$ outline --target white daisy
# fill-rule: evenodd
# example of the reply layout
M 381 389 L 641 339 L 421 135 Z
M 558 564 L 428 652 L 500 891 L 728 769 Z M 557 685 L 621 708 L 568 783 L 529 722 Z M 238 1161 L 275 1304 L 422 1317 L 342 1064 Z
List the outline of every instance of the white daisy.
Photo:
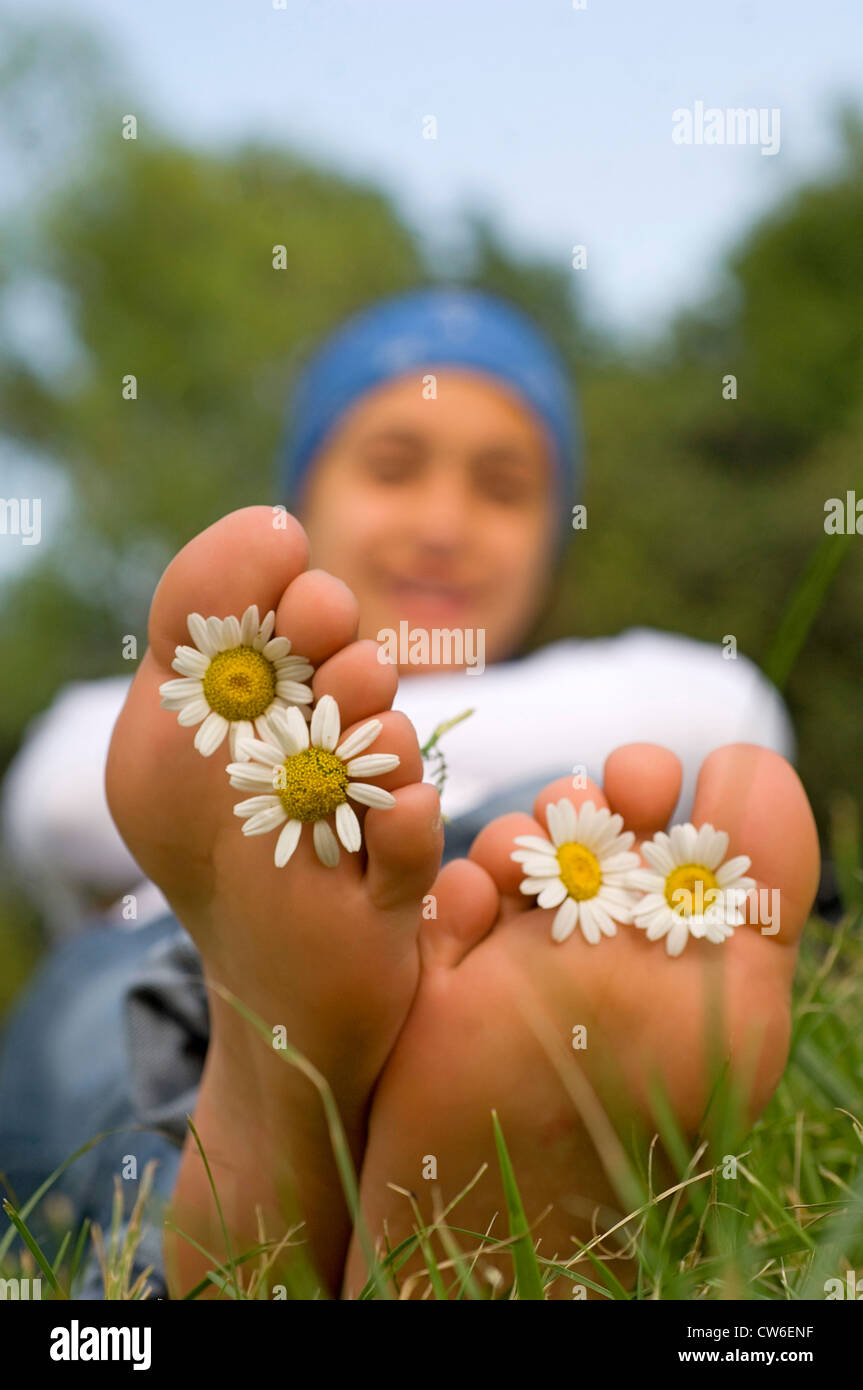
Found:
M 360 823 L 347 798 L 368 807 L 388 808 L 396 804 L 392 794 L 367 782 L 351 779 L 381 775 L 400 766 L 396 754 L 359 755 L 373 743 L 384 727 L 378 718 L 366 722 L 340 744 L 340 714 L 336 700 L 327 694 L 316 703 L 309 728 L 298 708 L 274 711 L 265 719 L 267 739 L 244 741 L 243 750 L 250 760 L 231 764 L 227 768 L 233 788 L 257 793 L 234 806 L 235 815 L 245 818 L 244 835 L 262 834 L 283 826 L 275 847 L 275 865 L 282 868 L 294 853 L 304 824 L 312 822 L 314 847 L 321 863 L 332 868 L 339 861 L 339 841 L 348 852 L 357 852 L 362 844 Z M 334 812 L 336 835 L 325 818 Z
M 196 613 L 188 615 L 187 625 L 195 646 L 178 645 L 172 665 L 182 678 L 165 682 L 159 688 L 163 708 L 178 712 L 178 722 L 185 727 L 199 725 L 193 744 L 205 756 L 210 756 L 230 733 L 231 756 L 240 759 L 239 741 L 265 732 L 260 721 L 273 711 L 291 705 L 309 705 L 313 699 L 311 688 L 303 683 L 314 671 L 306 657 L 291 654 L 291 643 L 286 637 L 272 637 L 276 614 L 271 610 L 261 623 L 257 606 L 252 604 L 241 617 L 206 618 Z
M 533 835 L 515 837 L 515 843 L 523 848 L 511 854 L 526 875 L 520 886 L 521 892 L 536 895 L 539 908 L 558 908 L 552 927 L 552 939 L 561 943 L 579 926 L 586 941 L 596 945 L 603 935 L 610 937 L 616 935 L 616 922 L 630 923 L 635 897 L 625 889 L 625 874 L 639 863 L 638 856 L 629 851 L 635 837 L 632 832 L 621 832 L 623 818 L 587 800 L 578 809 L 566 798 L 546 806 L 546 819 L 552 842 Z
M 745 922 L 744 904 L 747 893 L 755 886 L 755 880 L 744 876 L 752 861 L 743 854 L 722 863 L 729 841 L 729 835 L 707 823 L 698 828 L 689 823 L 672 826 L 669 834 L 659 832 L 641 847 L 641 854 L 650 867 L 633 870 L 628 876 L 627 885 L 646 894 L 637 905 L 634 917 L 636 927 L 644 929 L 650 941 L 666 938 L 666 949 L 670 956 L 680 956 L 690 936 L 719 944 L 732 935 L 735 927 Z

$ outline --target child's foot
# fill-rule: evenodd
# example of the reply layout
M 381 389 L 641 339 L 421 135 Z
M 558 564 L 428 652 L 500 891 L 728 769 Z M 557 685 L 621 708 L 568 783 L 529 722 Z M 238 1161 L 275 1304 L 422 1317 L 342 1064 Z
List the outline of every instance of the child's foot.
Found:
M 254 1201 L 276 1210 L 281 1169 L 292 1176 L 319 1264 L 333 1279 L 343 1258 L 346 1214 L 341 1208 L 319 1099 L 311 1084 L 278 1056 L 279 1038 L 298 1050 L 329 1080 L 356 1154 L 361 1154 L 369 1095 L 410 1006 L 419 975 L 418 932 L 422 899 L 439 868 L 442 840 L 437 792 L 422 782 L 422 762 L 413 728 L 403 716 L 388 710 L 396 689 L 395 669 L 378 661 L 376 644 L 355 641 L 358 607 L 344 584 L 321 571 L 307 571 L 306 535 L 292 517 L 274 528 L 272 509 L 258 506 L 229 515 L 192 540 L 171 563 L 155 594 L 150 615 L 149 646 L 116 727 L 106 775 L 110 805 L 119 829 L 145 873 L 162 888 L 201 953 L 207 983 L 226 987 L 279 1033 L 271 1050 L 224 999 L 210 993 L 211 1041 L 195 1121 L 231 1223 L 255 1237 Z M 306 825 L 288 864 L 279 869 L 273 859 L 279 831 L 247 837 L 233 808 L 252 793 L 232 788 L 225 767 L 233 760 L 228 739 L 206 758 L 193 746 L 194 731 L 160 706 L 159 687 L 177 676 L 171 667 L 177 645 L 190 644 L 187 615 L 241 616 L 251 604 L 276 613 L 275 630 L 314 665 L 313 692 L 334 696 L 341 714 L 341 741 L 363 722 L 379 717 L 382 728 L 369 753 L 397 754 L 398 768 L 372 779 L 395 796 L 393 807 L 367 810 L 357 803 L 364 847 L 326 868 L 314 850 L 311 825 Z M 196 1207 L 210 1202 L 197 1152 L 188 1144 L 176 1196 L 194 1225 Z M 198 1263 L 181 1257 L 181 1265 L 200 1278 Z
M 432 1190 L 450 1202 L 487 1162 L 490 1168 L 454 1211 L 449 1221 L 460 1228 L 506 1238 L 507 1227 L 489 1112 L 497 1110 L 525 1206 L 543 1257 L 569 1260 L 577 1253 L 571 1237 L 586 1240 L 628 1212 L 615 1186 L 620 1120 L 640 1118 L 655 1131 L 649 1100 L 651 1079 L 658 1075 L 682 1130 L 691 1137 L 698 1131 L 714 1079 L 708 1043 L 730 1060 L 751 1120 L 765 1107 L 785 1067 L 790 1033 L 790 992 L 799 936 L 815 895 L 819 849 L 813 818 L 797 775 L 780 756 L 751 744 L 724 747 L 705 759 L 698 782 L 692 821 L 729 832 L 728 855 L 747 854 L 759 887 L 778 889 L 782 916 L 775 936 L 747 923 L 721 944 L 692 938 L 676 959 L 644 930 L 625 924 L 593 946 L 578 929 L 559 945 L 550 936 L 555 909 L 540 910 L 519 891 L 522 870 L 511 858 L 515 836 L 547 836 L 545 807 L 565 797 L 577 807 L 588 800 L 619 813 L 640 842 L 666 826 L 678 796 L 681 766 L 673 754 L 652 745 L 632 745 L 618 750 L 606 761 L 603 792 L 593 785 L 576 792 L 568 779 L 548 786 L 535 803 L 535 821 L 524 815 L 504 816 L 481 832 L 467 860 L 447 865 L 437 881 L 438 920 L 422 924 L 423 975 L 417 998 L 376 1092 L 362 1182 L 363 1206 L 374 1237 L 385 1229 L 392 1249 L 413 1229 L 409 1201 L 386 1187 L 389 1182 L 416 1193 L 425 1221 L 433 1220 Z M 367 1277 L 356 1242 L 348 1262 L 346 1291 L 354 1296 Z M 558 1277 L 552 1296 L 571 1297 L 571 1284 Z M 713 1010 L 721 998 L 725 1009 L 721 1026 Z

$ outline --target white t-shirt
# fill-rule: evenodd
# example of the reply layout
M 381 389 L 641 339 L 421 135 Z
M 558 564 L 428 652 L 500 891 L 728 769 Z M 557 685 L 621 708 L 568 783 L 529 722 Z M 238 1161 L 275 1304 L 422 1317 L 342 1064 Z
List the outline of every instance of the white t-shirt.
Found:
M 726 659 L 722 648 L 647 629 L 632 629 L 614 638 L 560 641 L 520 660 L 488 667 L 481 673 L 417 675 L 402 680 L 393 706 L 408 715 L 423 743 L 438 724 L 472 706 L 474 715 L 444 735 L 440 745 L 448 768 L 442 809 L 454 819 L 514 785 L 557 777 L 581 768 L 598 780 L 608 753 L 625 742 L 649 741 L 671 748 L 682 760 L 685 777 L 675 819 L 688 818 L 700 762 L 716 747 L 739 741 L 764 745 L 791 759 L 795 746 L 789 718 L 779 694 L 747 658 Z M 155 886 L 141 881 L 141 872 L 113 826 L 104 791 L 104 768 L 113 727 L 129 686 L 127 677 L 66 685 L 32 726 L 4 781 L 2 813 L 4 850 L 44 914 L 49 929 L 57 936 L 71 933 L 92 908 L 94 890 L 103 896 L 137 893 L 136 926 L 167 907 Z
M 519 660 L 489 667 L 481 674 L 417 675 L 401 682 L 394 706 L 412 719 L 422 744 L 438 724 L 470 707 L 476 713 L 444 735 L 440 743 L 448 766 L 443 808 L 449 816 L 458 816 L 509 784 L 527 782 L 547 772 L 549 781 L 580 765 L 599 782 L 608 753 L 626 742 L 654 742 L 675 751 L 684 765 L 683 786 L 674 818 L 688 818 L 700 765 L 711 750 L 736 741 L 764 745 L 792 760 L 795 746 L 791 723 L 781 697 L 759 669 L 745 657 L 724 658 L 723 648 L 640 627 L 611 638 L 560 641 Z

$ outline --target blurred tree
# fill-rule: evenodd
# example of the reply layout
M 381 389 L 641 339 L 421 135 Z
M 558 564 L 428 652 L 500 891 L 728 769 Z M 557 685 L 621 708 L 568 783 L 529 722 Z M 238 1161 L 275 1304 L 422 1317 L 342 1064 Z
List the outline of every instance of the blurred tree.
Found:
M 72 102 L 82 159 L 22 207 L 0 207 L 6 281 L 48 285 L 68 347 L 59 364 L 46 351 L 23 351 L 0 312 L 0 412 L 7 441 L 55 465 L 69 484 L 65 525 L 46 524 L 46 543 L 0 598 L 0 766 L 10 756 L 24 724 L 65 680 L 122 671 L 121 636 L 144 631 L 147 604 L 162 566 L 184 539 L 229 509 L 254 501 L 274 501 L 273 467 L 291 375 L 308 347 L 343 316 L 375 297 L 431 278 L 413 237 L 376 189 L 315 169 L 287 151 L 250 146 L 220 153 L 199 153 L 170 142 L 141 107 L 137 141 L 121 138 L 123 107 L 86 45 L 69 49 L 91 87 L 90 107 Z M 734 633 L 741 651 L 763 661 L 784 605 L 823 531 L 823 501 L 852 485 L 860 454 L 863 195 L 860 126 L 847 117 L 845 163 L 836 174 L 801 192 L 747 235 L 729 262 L 729 293 L 678 321 L 667 341 L 625 356 L 577 313 L 573 270 L 506 250 L 482 214 L 474 218 L 465 278 L 509 296 L 544 324 L 579 377 L 585 439 L 588 530 L 577 534 L 557 601 L 535 640 L 567 634 L 600 635 L 638 624 L 674 629 L 717 643 Z M 861 566 L 856 554 L 842 570 L 789 686 L 808 785 L 822 814 L 836 788 L 863 793 L 860 722 L 852 712 L 861 681 Z M 17 92 L 39 87 L 58 60 L 54 38 L 26 46 Z M 720 378 L 729 370 L 739 375 L 739 400 L 723 401 Z M 122 398 L 123 377 L 137 378 L 137 400 Z M 273 247 L 285 246 L 284 269 L 273 269 Z

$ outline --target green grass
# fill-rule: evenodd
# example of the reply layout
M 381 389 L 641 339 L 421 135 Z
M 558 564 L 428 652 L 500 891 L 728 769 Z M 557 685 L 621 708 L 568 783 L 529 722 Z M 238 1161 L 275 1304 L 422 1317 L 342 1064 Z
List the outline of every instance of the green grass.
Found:
M 789 1300 L 824 1297 L 824 1282 L 849 1268 L 863 1271 L 863 1041 L 859 1002 L 863 995 L 863 909 L 856 904 L 836 927 L 813 917 L 804 937 L 795 990 L 790 1060 L 772 1102 L 751 1133 L 741 1135 L 725 1082 L 720 1082 L 709 1108 L 713 1122 L 693 1146 L 677 1133 L 672 1114 L 656 1096 L 657 1131 L 629 1144 L 629 1190 L 639 1194 L 617 1231 L 605 1231 L 567 1256 L 542 1249 L 541 1224 L 531 1231 L 498 1117 L 489 1115 L 506 1202 L 491 1233 L 470 1231 L 458 1222 L 460 1195 L 425 1224 L 412 1193 L 401 1194 L 414 1214 L 414 1234 L 395 1248 L 374 1251 L 359 1214 L 356 1177 L 339 1117 L 326 1081 L 298 1053 L 283 1052 L 286 1064 L 301 1068 L 317 1087 L 327 1116 L 344 1198 L 358 1223 L 373 1273 L 360 1299 L 427 1297 L 439 1300 L 541 1299 L 548 1284 L 558 1277 L 572 1281 L 573 1297 L 600 1296 L 605 1298 Z M 148 1195 L 152 1174 L 144 1174 L 131 1226 L 121 1235 L 120 1181 L 110 1230 L 59 1230 L 50 1249 L 40 1248 L 27 1224 L 37 1206 L 48 1199 L 56 1174 L 19 1210 L 4 1203 L 9 1230 L 0 1238 L 0 1276 L 42 1276 L 43 1298 L 74 1298 L 85 1254 L 91 1250 L 99 1262 L 107 1300 L 147 1298 L 147 1278 L 131 1281 L 131 1259 L 145 1221 L 165 1219 Z M 189 1298 L 199 1297 L 210 1284 L 232 1299 L 326 1297 L 308 1257 L 300 1223 L 278 1242 L 262 1240 L 253 1250 L 233 1251 L 227 1264 L 210 1255 L 211 1271 Z M 601 1250 L 628 1243 L 638 1271 L 632 1288 L 624 1288 L 601 1257 Z M 664 1185 L 655 1179 L 660 1151 L 676 1172 Z M 252 1027 L 268 1030 L 236 1000 Z M 489 1182 L 489 1172 L 479 1171 L 474 1183 Z M 25 1242 L 11 1249 L 16 1230 Z

